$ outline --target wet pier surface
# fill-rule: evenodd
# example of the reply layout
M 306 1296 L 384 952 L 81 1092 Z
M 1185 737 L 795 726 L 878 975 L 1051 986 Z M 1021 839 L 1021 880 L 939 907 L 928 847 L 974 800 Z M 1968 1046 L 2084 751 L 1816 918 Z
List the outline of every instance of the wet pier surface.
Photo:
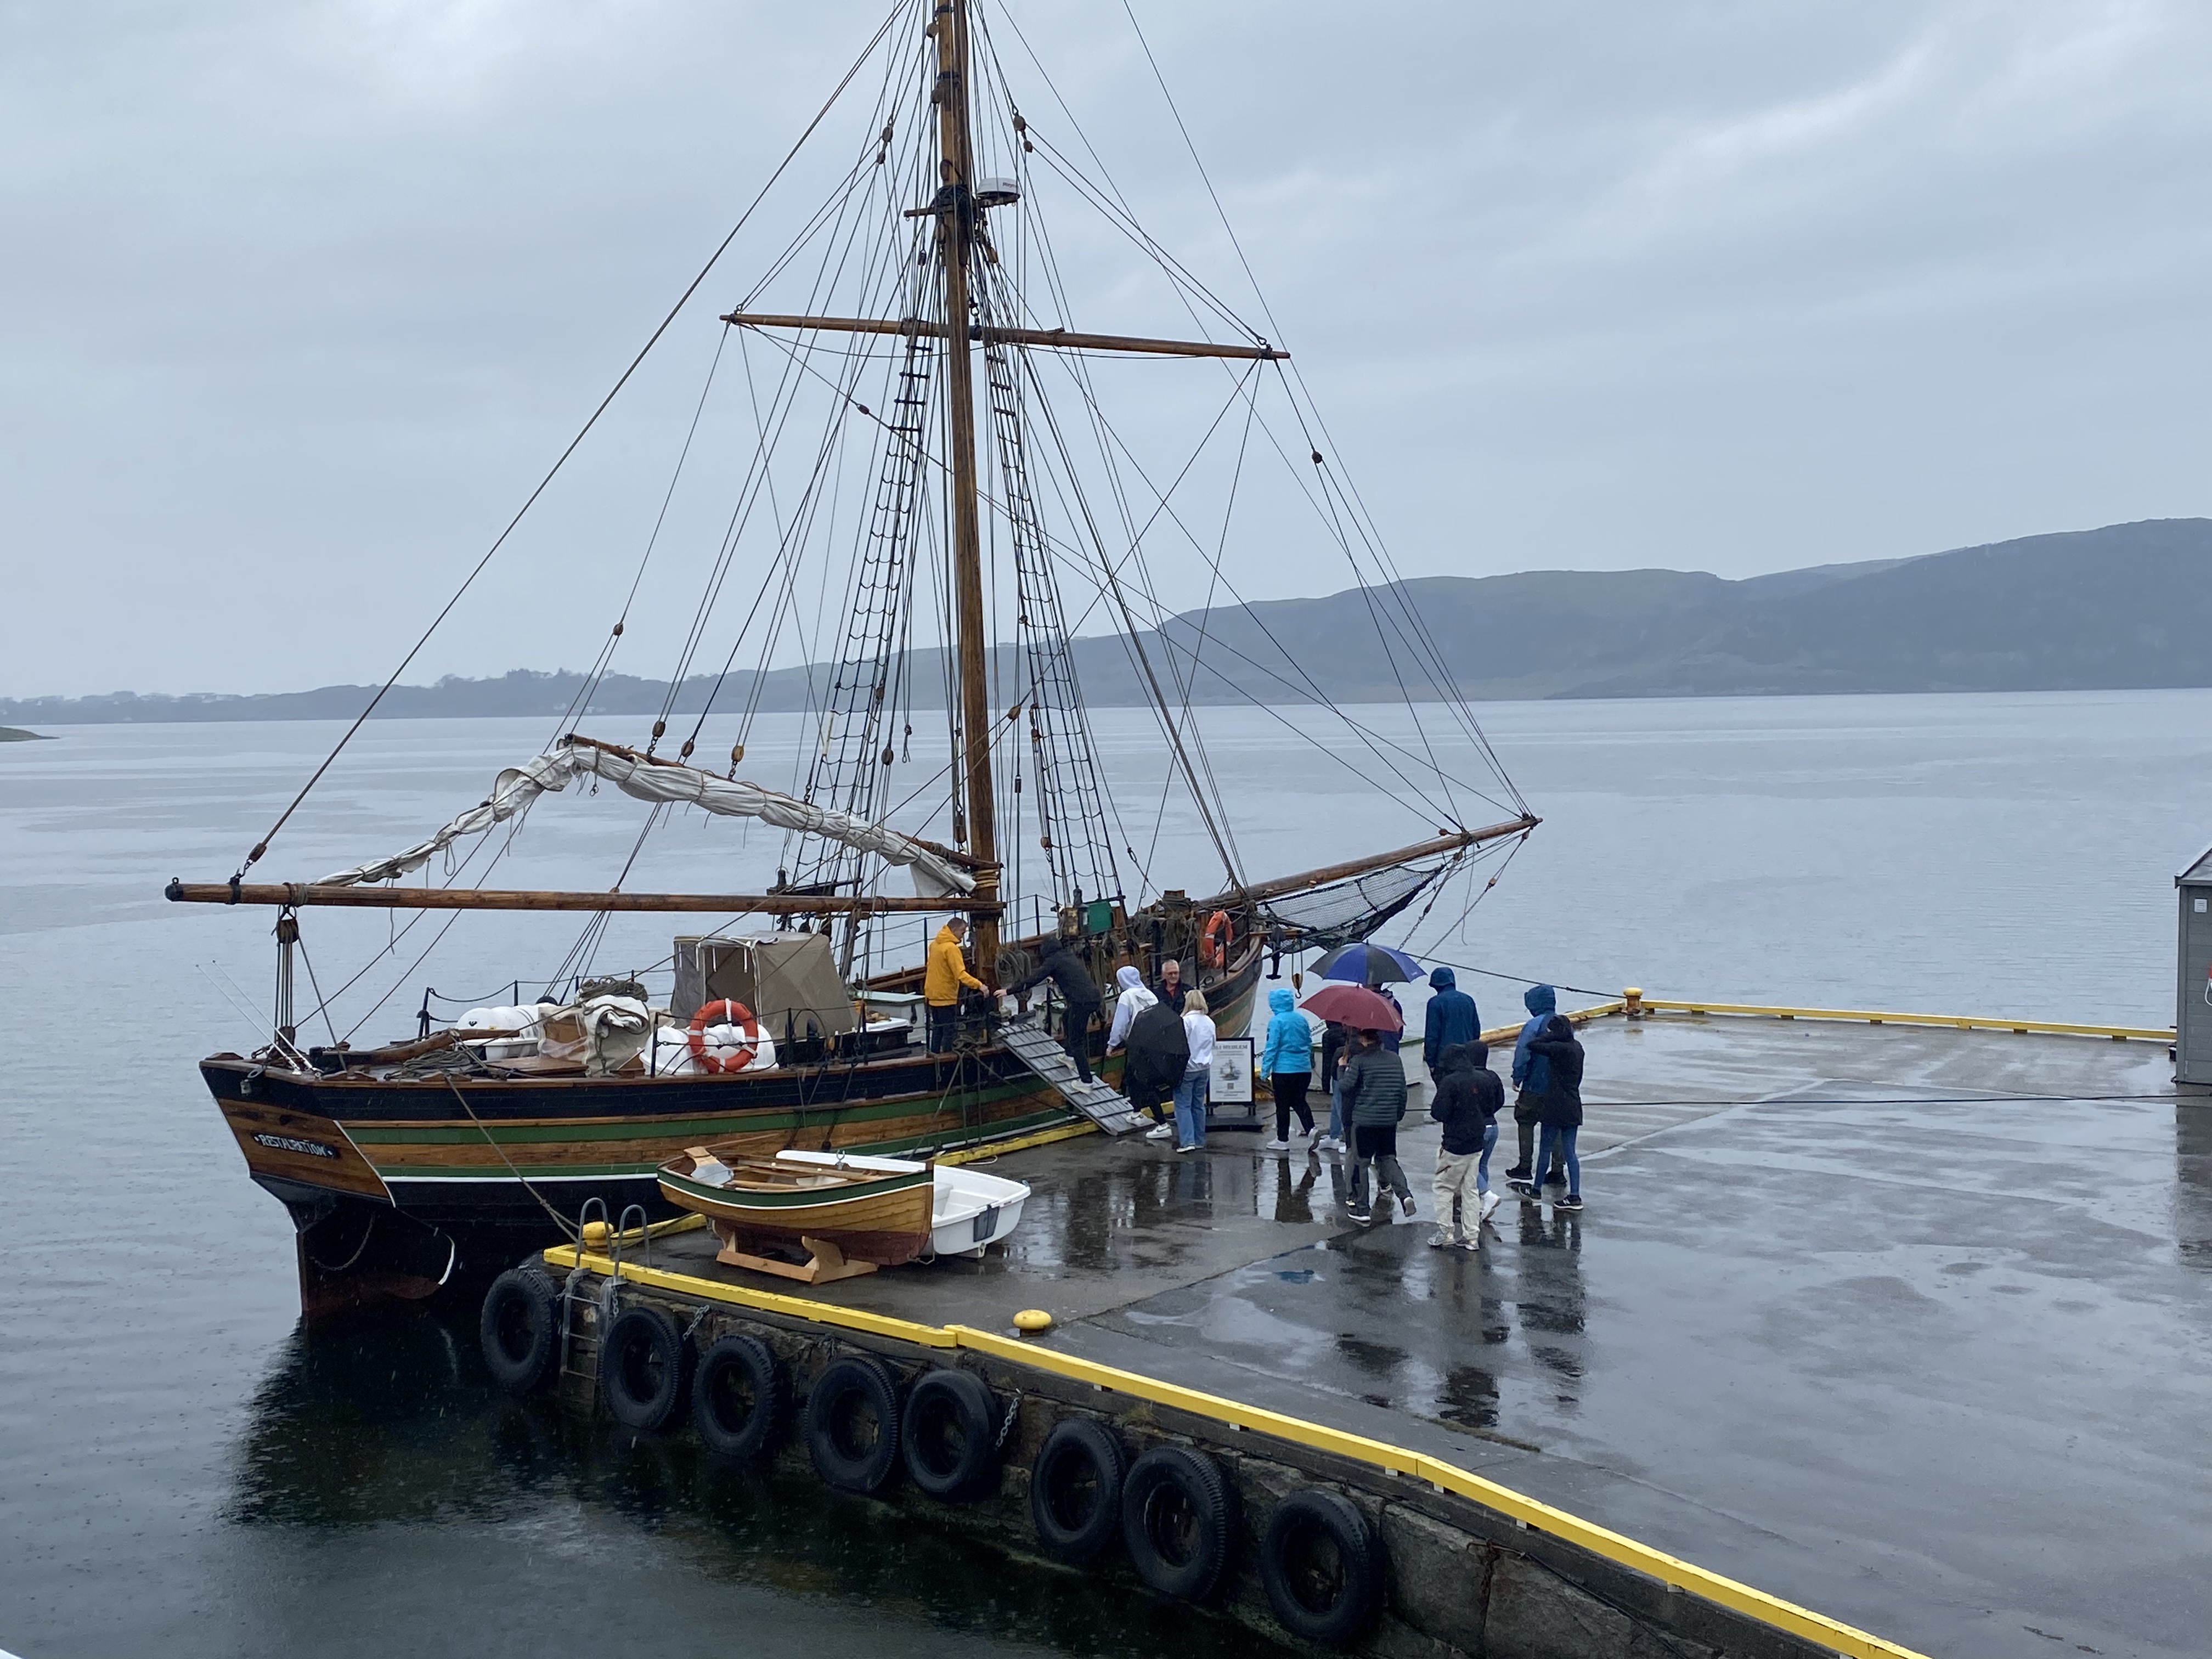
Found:
M 1004 1328 L 1018 1308 L 1044 1307 L 1060 1322 L 1045 1341 L 1072 1352 L 1430 1452 L 1711 1569 L 1934 1655 L 2197 1655 L 2211 1619 L 2212 1445 L 2212 1104 L 2176 1099 L 2164 1048 L 2148 1043 L 1904 1028 L 1673 1017 L 1589 1027 L 1583 1214 L 1506 1199 L 1476 1253 L 1429 1249 L 1435 1133 L 1419 1091 L 1400 1141 L 1420 1213 L 1358 1230 L 1341 1214 L 1347 1170 L 1334 1157 L 1261 1152 L 1258 1135 L 1216 1129 L 1204 1152 L 1089 1136 L 1004 1157 L 995 1167 L 1036 1189 L 1006 1253 L 891 1272 L 798 1293 L 924 1322 Z M 697 1232 L 655 1241 L 653 1265 L 769 1289 L 786 1285 L 712 1264 L 712 1239 Z M 1507 1121 L 1492 1176 L 1512 1162 Z

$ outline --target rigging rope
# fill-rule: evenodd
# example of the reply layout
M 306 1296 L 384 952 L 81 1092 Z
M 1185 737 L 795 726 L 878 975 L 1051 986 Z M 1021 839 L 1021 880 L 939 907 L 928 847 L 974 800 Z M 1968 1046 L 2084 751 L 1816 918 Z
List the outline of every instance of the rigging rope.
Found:
M 904 0 L 890 14 L 734 224 L 549 470 L 398 665 L 300 791 L 245 858 L 238 871 L 240 876 L 266 853 L 268 847 L 500 550 L 667 331 L 882 40 L 907 5 Z
M 1073 556 L 1089 580 L 1092 580 L 1097 595 L 1096 600 L 1076 622 L 1071 634 L 1079 629 L 1097 605 L 1106 603 L 1110 598 L 1121 605 L 1127 605 L 1127 592 L 1118 580 L 1118 573 L 1121 565 L 1136 562 L 1140 576 L 1144 571 L 1139 559 L 1140 549 L 1133 542 L 1128 550 L 1121 556 L 1118 561 L 1103 561 L 1097 574 L 1091 574 L 1085 562 L 1093 556 L 1090 549 L 1053 538 L 1054 544 L 1064 552 Z M 1310 696 L 1321 706 L 1328 708 L 1333 716 L 1340 721 L 1388 765 L 1402 783 L 1418 793 L 1419 787 L 1382 755 L 1377 746 L 1391 749 L 1406 755 L 1410 761 L 1419 759 L 1394 740 L 1362 725 L 1349 715 L 1343 708 L 1328 704 L 1316 688 L 1301 695 Z M 1224 643 L 1221 647 L 1258 672 L 1294 691 L 1299 691 L 1300 688 L 1264 663 L 1258 661 L 1236 647 Z M 1263 702 L 1248 690 L 1232 684 L 1230 688 L 1252 705 L 1289 730 L 1295 732 L 1299 730 L 1296 724 L 1279 710 Z M 1162 500 L 1163 507 L 1156 510 L 1155 518 L 1163 513 L 1182 530 L 1185 536 L 1199 547 L 1202 557 L 1204 551 L 1202 544 L 1199 544 L 1166 502 L 1177 486 L 1172 483 L 1164 493 L 1146 477 L 1146 484 Z M 1134 618 L 1124 611 L 1125 630 L 1120 636 L 1126 651 L 1133 648 L 1138 654 L 1133 656 L 1133 664 L 1142 664 L 1142 647 Z M 1158 631 L 1162 620 L 1171 616 L 1166 605 L 1154 595 L 1147 592 L 1143 597 L 1154 615 L 1153 630 Z M 951 706 L 957 710 L 957 701 L 950 691 L 950 677 L 951 671 L 951 659 L 950 653 L 945 653 L 941 659 L 948 685 L 947 696 Z M 770 344 L 789 354 L 793 352 L 793 348 L 787 343 L 772 336 L 765 336 Z M 1048 403 L 1042 405 L 1048 424 L 1056 424 L 1056 419 Z M 1164 698 L 1156 693 L 1151 705 L 1157 713 L 1164 707 Z M 1234 396 L 1215 417 L 1217 426 L 1236 401 Z M 941 626 L 945 629 L 945 637 L 950 637 L 950 620 L 949 614 L 940 617 Z M 805 369 L 829 385 L 835 385 L 810 367 Z M 987 496 L 982 498 L 985 505 L 998 508 L 1001 504 Z M 934 459 L 933 463 L 941 473 L 945 470 L 945 463 L 941 459 Z M 1131 456 L 1131 464 L 1140 477 L 1146 476 Z M 1224 575 L 1224 581 L 1235 597 L 1237 590 Z M 1435 810 L 1435 803 L 1424 800 L 1423 805 L 1432 813 Z M 1125 444 L 1115 435 L 1115 443 L 1127 453 Z M 1285 654 L 1294 668 L 1297 667 L 1296 661 L 1285 650 Z M 1264 417 L 1260 423 L 1262 432 L 1268 431 Z M 1178 475 L 1178 480 L 1188 473 L 1189 468 L 1188 463 L 1183 472 Z M 1342 758 L 1324 749 L 1323 753 L 1329 753 L 1341 763 Z M 1065 440 L 1060 438 L 1060 441 L 1065 451 Z M 1080 505 L 1080 493 L 1078 486 L 1079 505 Z M 1304 675 L 1304 670 L 1300 667 L 1297 672 Z M 1096 531 L 1093 526 L 1092 533 L 1096 538 Z M 880 419 L 872 414 L 869 418 Z M 1203 799 L 1200 794 L 1201 811 Z
M 551 736 L 556 738 L 582 714 L 586 714 L 625 629 L 628 618 L 656 546 L 691 448 L 719 368 L 727 337 L 727 330 L 717 337 L 717 345 L 660 507 L 619 614 L 598 658 Z

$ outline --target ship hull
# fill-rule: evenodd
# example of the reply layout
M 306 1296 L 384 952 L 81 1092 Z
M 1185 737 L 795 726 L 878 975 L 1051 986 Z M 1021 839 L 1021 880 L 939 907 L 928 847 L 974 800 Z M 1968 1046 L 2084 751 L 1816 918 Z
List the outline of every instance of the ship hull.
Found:
M 285 1204 L 299 1232 L 302 1307 L 311 1316 L 365 1302 L 426 1297 L 450 1286 L 473 1287 L 529 1250 L 556 1242 L 587 1207 L 617 1222 L 634 1205 L 653 1220 L 675 1213 L 659 1187 L 658 1168 L 688 1146 L 708 1144 L 762 1155 L 793 1149 L 906 1157 L 1017 1137 L 1079 1121 L 1059 1094 L 1002 1048 L 952 1054 L 906 1054 L 718 1076 L 377 1079 L 308 1074 L 226 1054 L 202 1061 L 201 1073 L 256 1182 Z M 1210 992 L 1224 1036 L 1246 1029 L 1258 986 L 1260 959 L 1255 951 Z

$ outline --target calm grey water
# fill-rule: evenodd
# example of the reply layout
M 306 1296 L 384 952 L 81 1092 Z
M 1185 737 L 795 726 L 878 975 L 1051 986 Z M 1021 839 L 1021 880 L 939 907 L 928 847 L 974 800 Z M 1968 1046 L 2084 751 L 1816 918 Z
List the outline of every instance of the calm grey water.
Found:
M 258 1042 L 269 992 L 268 914 L 165 904 L 162 881 L 226 876 L 336 733 L 304 725 L 71 728 L 58 743 L 0 745 L 0 1000 L 17 1022 L 0 1067 L 0 1182 L 12 1285 L 0 1370 L 0 1645 L 26 1655 L 618 1651 L 913 1654 L 998 1651 L 1176 1654 L 1221 1644 L 1145 1608 L 1103 1604 L 1073 1577 L 1020 1582 L 961 1546 L 698 1470 L 675 1450 L 629 1448 L 502 1405 L 484 1387 L 468 1334 L 421 1317 L 301 1334 L 283 1212 L 251 1186 L 191 1068 L 199 1054 Z M 1479 907 L 1455 889 L 1413 932 L 1416 947 L 1453 962 L 1593 989 L 2167 1024 L 2172 1018 L 2172 872 L 2212 840 L 2212 692 L 1512 705 L 1485 712 L 1497 749 L 1545 823 Z M 272 878 L 306 878 L 399 848 L 484 793 L 494 770 L 537 749 L 545 721 L 376 725 L 267 859 Z M 307 943 L 337 1028 L 381 1037 L 408 1030 L 425 983 L 466 998 L 554 970 L 579 925 L 563 917 L 467 917 L 422 969 L 410 964 L 442 917 L 394 944 L 404 918 L 310 914 Z M 1219 710 L 1206 724 L 1247 872 L 1260 876 L 1420 837 L 1431 826 L 1261 715 Z M 1166 884 L 1212 889 L 1219 867 L 1192 816 L 1170 801 L 1154 837 L 1164 757 L 1140 714 L 1107 710 L 1098 721 L 1132 860 Z M 633 845 L 644 809 L 613 793 L 545 801 L 493 871 L 494 884 L 605 885 Z M 628 884 L 744 890 L 773 874 L 777 838 L 686 818 L 654 839 Z M 647 968 L 667 951 L 665 922 L 637 917 L 611 931 L 599 966 Z M 750 775 L 787 778 L 799 734 L 791 721 L 752 734 Z M 1506 1018 L 1517 986 L 1472 977 L 1489 1018 Z M 1365 711 L 1410 744 L 1406 714 Z

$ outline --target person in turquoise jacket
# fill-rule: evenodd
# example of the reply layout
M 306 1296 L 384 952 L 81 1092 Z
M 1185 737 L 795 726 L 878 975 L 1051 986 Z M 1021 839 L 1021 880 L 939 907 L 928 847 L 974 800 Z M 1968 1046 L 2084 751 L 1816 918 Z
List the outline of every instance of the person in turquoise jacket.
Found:
M 1312 1066 L 1313 1042 L 1310 1024 L 1304 1015 L 1297 1011 L 1291 990 L 1279 987 L 1269 993 L 1270 1018 L 1260 1064 L 1260 1076 L 1271 1084 L 1276 1106 L 1274 1138 L 1263 1145 L 1262 1151 L 1278 1152 L 1288 1151 L 1290 1116 L 1295 1111 L 1304 1134 L 1311 1137 L 1315 1124 L 1306 1097 Z

